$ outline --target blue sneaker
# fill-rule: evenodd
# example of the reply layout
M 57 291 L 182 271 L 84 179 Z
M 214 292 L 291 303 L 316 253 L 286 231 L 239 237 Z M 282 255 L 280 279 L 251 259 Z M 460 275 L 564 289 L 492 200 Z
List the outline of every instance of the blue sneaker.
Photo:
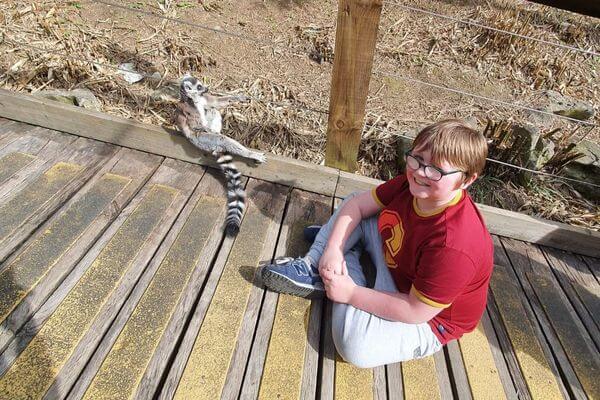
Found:
M 274 264 L 267 265 L 262 269 L 261 274 L 262 280 L 266 287 L 276 292 L 288 294 L 306 298 L 321 298 L 325 296 L 325 292 L 323 283 L 317 268 L 307 264 L 302 258 L 283 257 L 276 259 Z
M 310 243 L 313 243 L 316 238 L 317 235 L 321 228 L 321 225 L 311 225 L 304 228 L 303 233 L 304 239 Z

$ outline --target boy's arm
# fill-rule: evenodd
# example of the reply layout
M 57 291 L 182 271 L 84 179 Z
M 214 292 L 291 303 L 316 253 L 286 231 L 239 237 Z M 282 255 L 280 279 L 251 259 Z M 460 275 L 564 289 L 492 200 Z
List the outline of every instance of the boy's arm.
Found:
M 345 243 L 352 232 L 360 222 L 363 219 L 374 215 L 381 210 L 381 206 L 376 202 L 370 191 L 365 191 L 352 198 L 342 206 L 334 224 L 325 249 L 319 263 L 319 270 L 328 270 L 333 271 L 338 274 L 342 273 L 343 252 Z
M 417 298 L 411 289 L 410 294 L 383 292 L 363 287 L 356 286 L 353 291 L 348 303 L 357 308 L 391 321 L 396 321 L 413 324 L 421 323 L 429 321 L 444 309 L 440 307 L 434 307 L 423 302 Z

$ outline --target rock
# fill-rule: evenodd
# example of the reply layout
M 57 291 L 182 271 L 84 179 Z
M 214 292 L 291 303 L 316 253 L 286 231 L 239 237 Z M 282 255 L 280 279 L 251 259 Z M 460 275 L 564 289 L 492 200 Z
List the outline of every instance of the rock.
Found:
M 574 99 L 552 90 L 547 90 L 540 93 L 539 99 L 535 102 L 535 107 L 540 110 L 579 120 L 589 120 L 594 116 L 595 112 L 593 106 L 586 102 Z M 530 121 L 536 125 L 548 126 L 552 123 L 553 117 L 537 113 L 531 113 Z
M 549 101 L 547 110 L 556 114 L 561 115 L 580 120 L 588 120 L 594 116 L 594 110 L 592 105 L 588 103 L 570 98 L 554 91 L 546 91 L 546 95 Z
M 567 164 L 560 173 L 561 176 L 579 180 L 597 185 L 600 185 L 600 146 L 596 143 L 586 140 L 584 140 L 576 146 L 575 150 L 583 154 L 584 156 Z M 600 187 L 596 187 L 588 185 L 575 183 L 571 182 L 572 185 L 585 197 L 593 201 L 600 201 Z
M 555 152 L 555 144 L 552 140 L 544 138 L 540 138 L 537 143 L 532 153 L 533 169 L 538 170 L 542 169 L 550 159 L 554 156 Z
M 72 90 L 46 90 L 35 93 L 34 95 L 76 106 L 99 111 L 103 108 L 101 103 L 90 90 L 82 88 Z

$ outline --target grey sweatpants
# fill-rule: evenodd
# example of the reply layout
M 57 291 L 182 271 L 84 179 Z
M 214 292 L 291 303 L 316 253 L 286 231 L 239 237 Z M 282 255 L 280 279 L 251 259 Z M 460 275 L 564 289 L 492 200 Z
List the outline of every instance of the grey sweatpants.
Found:
M 413 324 L 389 321 L 346 304 L 334 303 L 332 315 L 332 335 L 338 353 L 347 361 L 359 367 L 366 368 L 424 357 L 433 354 L 443 347 L 427 323 Z M 352 233 L 345 244 L 344 253 L 349 274 L 357 285 L 367 286 L 366 278 L 360 263 L 360 255 L 363 249 L 368 252 L 376 269 L 376 277 L 373 289 L 388 292 L 398 292 L 384 258 L 381 237 L 377 228 L 377 215 L 367 219 L 362 220 Z M 323 253 L 336 218 L 343 204 L 356 194 L 350 194 L 320 230 L 307 255 L 316 267 Z

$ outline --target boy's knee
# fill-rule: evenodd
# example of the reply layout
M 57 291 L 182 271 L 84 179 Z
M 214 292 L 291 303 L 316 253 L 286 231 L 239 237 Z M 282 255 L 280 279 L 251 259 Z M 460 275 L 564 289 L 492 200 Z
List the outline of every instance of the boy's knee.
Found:
M 374 367 L 372 357 L 372 351 L 364 337 L 355 326 L 346 326 L 344 315 L 347 310 L 348 306 L 340 304 L 334 304 L 333 322 L 332 329 L 332 334 L 335 346 L 338 353 L 344 360 L 360 368 L 369 368 Z
M 370 356 L 370 352 L 368 347 L 364 345 L 364 341 L 359 340 L 349 337 L 341 338 L 341 340 L 335 341 L 336 348 L 339 355 L 347 362 L 359 368 L 371 368 L 376 366 Z

